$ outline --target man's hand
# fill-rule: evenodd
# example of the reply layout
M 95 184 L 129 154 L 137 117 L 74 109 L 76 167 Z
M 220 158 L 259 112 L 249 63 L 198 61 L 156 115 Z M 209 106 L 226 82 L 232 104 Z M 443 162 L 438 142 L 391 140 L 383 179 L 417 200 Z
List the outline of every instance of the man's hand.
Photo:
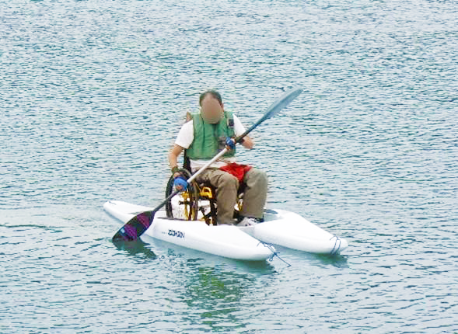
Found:
M 174 173 L 174 187 L 179 191 L 186 191 L 187 189 L 188 184 L 184 176 L 177 172 L 178 173 Z
M 234 149 L 236 144 L 234 139 L 233 139 L 229 137 L 227 137 L 226 140 L 226 146 L 228 150 L 230 150 Z

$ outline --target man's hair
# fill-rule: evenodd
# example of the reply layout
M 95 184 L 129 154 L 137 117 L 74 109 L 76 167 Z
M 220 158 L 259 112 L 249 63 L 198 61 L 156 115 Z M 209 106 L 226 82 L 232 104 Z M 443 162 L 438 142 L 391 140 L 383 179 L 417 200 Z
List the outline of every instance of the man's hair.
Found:
M 210 94 L 213 98 L 217 99 L 220 104 L 222 104 L 222 98 L 220 94 L 220 93 L 215 90 L 208 90 L 200 94 L 199 101 L 199 105 L 201 105 L 203 100 L 206 96 Z

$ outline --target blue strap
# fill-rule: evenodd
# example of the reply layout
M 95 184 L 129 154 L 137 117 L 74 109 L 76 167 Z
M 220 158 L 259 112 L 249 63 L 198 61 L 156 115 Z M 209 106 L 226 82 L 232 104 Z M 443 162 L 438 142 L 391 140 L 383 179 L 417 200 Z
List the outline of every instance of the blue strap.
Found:
M 331 251 L 330 255 L 335 255 L 339 253 L 341 246 L 342 243 L 340 238 L 334 235 L 334 236 L 329 239 L 331 240 L 335 238 L 335 242 L 332 250 Z
M 289 268 L 291 265 L 283 259 L 277 254 L 279 254 L 271 244 L 265 243 L 261 241 L 258 245 L 261 244 L 269 249 L 272 253 L 273 254 L 269 257 L 268 261 L 271 262 L 273 261 L 274 257 L 277 257 L 286 264 L 287 264 Z

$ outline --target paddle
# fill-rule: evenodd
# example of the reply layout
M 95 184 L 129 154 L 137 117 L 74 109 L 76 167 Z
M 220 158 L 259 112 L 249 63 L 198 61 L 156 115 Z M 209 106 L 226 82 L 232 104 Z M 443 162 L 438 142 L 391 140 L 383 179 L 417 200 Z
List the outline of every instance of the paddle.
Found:
M 155 208 L 151 211 L 144 212 L 137 215 L 130 220 L 113 236 L 113 241 L 120 241 L 118 240 L 130 241 L 135 240 L 141 236 L 152 224 L 156 213 L 160 209 L 172 198 L 180 192 L 180 190 L 176 190 Z M 246 136 L 264 121 L 272 117 L 278 113 L 296 98 L 303 90 L 299 88 L 294 88 L 287 92 L 270 106 L 266 112 L 257 122 L 241 135 L 235 139 L 236 144 L 241 143 L 244 137 Z M 211 165 L 223 156 L 227 152 L 227 148 L 225 148 L 187 180 L 188 184 L 189 184 Z

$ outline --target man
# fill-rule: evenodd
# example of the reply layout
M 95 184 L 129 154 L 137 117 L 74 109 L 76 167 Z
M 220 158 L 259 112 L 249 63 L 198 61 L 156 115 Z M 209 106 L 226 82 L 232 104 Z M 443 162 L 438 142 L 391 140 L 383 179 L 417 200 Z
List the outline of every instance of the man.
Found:
M 231 113 L 225 111 L 221 96 L 217 91 L 209 90 L 200 95 L 199 102 L 201 109 L 200 113 L 192 115 L 192 119 L 183 125 L 169 154 L 169 161 L 175 180 L 175 186 L 179 189 L 186 188 L 186 183 L 178 172 L 177 159 L 185 148 L 191 164 L 192 173 L 202 167 L 218 153 L 225 146 L 231 148 L 220 160 L 213 164 L 198 177 L 196 181 L 201 182 L 208 182 L 216 188 L 217 212 L 217 218 L 218 224 L 236 224 L 240 226 L 252 226 L 262 221 L 267 192 L 267 177 L 265 173 L 255 168 L 249 167 L 242 171 L 241 180 L 245 185 L 241 217 L 237 223 L 233 218 L 237 195 L 237 191 L 241 183 L 237 177 L 219 168 L 226 168 L 234 163 L 236 150 L 233 138 L 239 136 L 245 132 L 245 128 L 237 117 Z M 252 149 L 254 145 L 253 140 L 246 135 L 242 143 L 245 148 Z

